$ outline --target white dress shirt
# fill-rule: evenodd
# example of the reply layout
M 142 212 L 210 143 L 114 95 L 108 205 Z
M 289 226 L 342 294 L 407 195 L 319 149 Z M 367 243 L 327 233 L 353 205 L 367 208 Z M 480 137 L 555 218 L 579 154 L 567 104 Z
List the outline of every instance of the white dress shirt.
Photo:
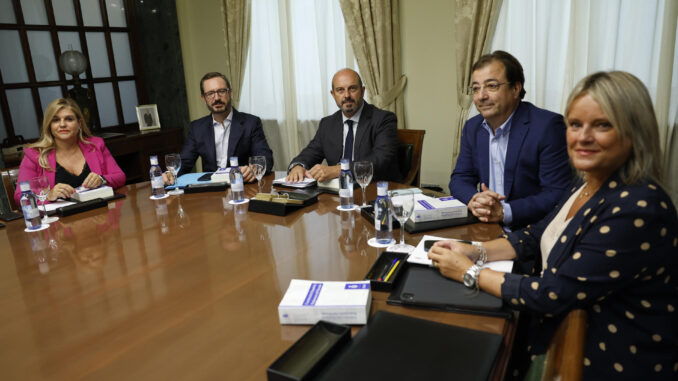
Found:
M 512 118 L 516 110 L 507 119 L 494 133 L 485 119 L 481 125 L 489 134 L 489 161 L 490 167 L 488 188 L 493 191 L 502 195 L 506 195 L 504 180 L 504 175 L 506 156 L 511 127 Z M 508 225 L 512 222 L 512 211 L 510 205 L 505 200 L 501 202 L 504 214 L 503 224 Z
M 224 168 L 229 167 L 228 147 L 229 145 L 230 130 L 233 114 L 233 110 L 232 108 L 225 120 L 221 123 L 217 121 L 213 118 L 213 123 L 215 140 L 216 156 L 217 168 Z

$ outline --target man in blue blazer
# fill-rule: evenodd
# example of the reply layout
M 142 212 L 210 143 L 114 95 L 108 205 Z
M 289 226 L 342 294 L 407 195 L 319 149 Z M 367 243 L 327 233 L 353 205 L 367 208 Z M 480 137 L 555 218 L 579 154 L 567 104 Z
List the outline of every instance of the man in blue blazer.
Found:
M 472 68 L 472 90 L 474 102 L 480 114 L 467 121 L 462 132 L 460 152 L 449 185 L 452 196 L 467 204 L 470 212 L 484 222 L 500 222 L 512 230 L 540 220 L 555 206 L 571 180 L 573 173 L 570 168 L 566 149 L 564 120 L 561 115 L 536 107 L 530 103 L 521 101 L 525 93 L 523 68 L 514 56 L 502 51 L 496 51 L 480 58 Z
M 260 118 L 253 115 L 237 111 L 231 104 L 231 93 L 230 82 L 222 73 L 212 72 L 206 74 L 200 81 L 201 96 L 211 114 L 191 122 L 188 134 L 181 153 L 182 165 L 180 174 L 191 172 L 198 156 L 202 157 L 203 171 L 212 172 L 220 168 L 229 166 L 229 158 L 237 155 L 239 165 L 245 181 L 251 182 L 256 180 L 248 165 L 249 156 L 264 156 L 266 160 L 266 174 L 271 171 L 273 164 L 273 156 L 265 137 Z
M 397 136 L 397 118 L 392 112 L 379 109 L 363 100 L 365 89 L 358 73 L 350 69 L 343 69 L 334 74 L 331 93 L 340 110 L 333 114 L 322 119 L 314 137 L 298 156 L 294 158 L 289 166 L 288 181 L 302 181 L 306 176 L 321 181 L 337 178 L 340 172 L 340 159 L 347 158 L 350 162 L 357 161 L 369 161 L 373 163 L 373 181 L 381 180 L 400 181 L 401 177 L 397 156 L 398 143 Z M 325 159 L 328 165 L 321 164 Z

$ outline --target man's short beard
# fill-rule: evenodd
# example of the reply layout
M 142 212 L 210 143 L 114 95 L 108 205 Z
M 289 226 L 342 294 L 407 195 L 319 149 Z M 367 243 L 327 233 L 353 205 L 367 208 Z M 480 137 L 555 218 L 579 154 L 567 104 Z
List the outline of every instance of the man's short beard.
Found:
M 230 100 L 226 103 L 221 102 L 223 105 L 224 103 L 226 107 L 225 107 L 224 111 L 220 112 L 215 110 L 209 103 L 207 106 L 209 111 L 214 114 L 215 113 L 229 113 L 231 109 L 231 102 Z

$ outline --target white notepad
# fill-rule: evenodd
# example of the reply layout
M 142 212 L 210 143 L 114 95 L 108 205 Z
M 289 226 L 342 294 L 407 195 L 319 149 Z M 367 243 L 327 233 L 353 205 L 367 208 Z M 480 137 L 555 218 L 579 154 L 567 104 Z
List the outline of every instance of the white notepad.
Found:
M 429 235 L 424 235 L 419 243 L 411 253 L 407 260 L 410 263 L 432 266 L 432 261 L 429 259 L 423 243 L 427 240 L 456 240 L 453 238 L 448 238 Z M 483 268 L 488 268 L 497 271 L 508 273 L 512 272 L 513 261 L 505 260 L 501 261 L 496 261 L 488 262 L 483 265 Z M 480 244 L 480 242 L 474 241 L 473 244 Z

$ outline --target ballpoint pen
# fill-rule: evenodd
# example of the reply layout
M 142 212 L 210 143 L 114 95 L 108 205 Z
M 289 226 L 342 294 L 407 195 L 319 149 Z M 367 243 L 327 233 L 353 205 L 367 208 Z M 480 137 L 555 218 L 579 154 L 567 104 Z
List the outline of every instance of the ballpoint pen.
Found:
M 387 275 L 389 271 L 394 265 L 398 260 L 397 258 L 394 258 L 390 265 L 387 265 L 381 273 L 377 280 L 380 281 L 384 281 L 385 276 Z

